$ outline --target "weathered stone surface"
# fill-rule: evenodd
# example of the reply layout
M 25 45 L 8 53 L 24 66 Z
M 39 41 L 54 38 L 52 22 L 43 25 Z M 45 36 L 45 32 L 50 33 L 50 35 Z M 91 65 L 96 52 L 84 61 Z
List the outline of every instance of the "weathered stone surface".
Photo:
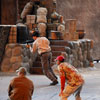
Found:
M 32 53 L 30 54 L 28 47 L 27 49 L 25 45 L 19 44 L 7 44 L 5 51 L 5 54 L 2 62 L 1 69 L 3 72 L 15 72 L 16 70 L 17 69 L 22 66 L 27 68 L 29 71 L 30 65 L 32 68 L 32 63 L 33 65 L 32 60 L 32 59 L 30 55 L 32 55 Z
M 32 67 L 33 63 L 32 59 L 30 59 L 29 62 L 29 66 Z
M 12 69 L 9 70 L 11 71 L 16 71 L 21 65 L 21 63 L 16 63 L 12 64 Z
M 25 6 L 21 14 L 21 18 L 24 19 L 26 16 L 27 15 L 31 13 L 33 7 L 33 3 L 32 2 L 28 2 Z
M 21 66 L 24 66 L 28 71 L 29 73 L 29 70 L 30 66 L 28 62 L 26 63 L 21 63 Z
M 7 48 L 9 49 L 6 51 L 5 50 L 5 54 L 7 57 L 11 57 L 12 56 L 12 52 L 11 48 Z
M 11 57 L 10 61 L 12 64 L 17 62 L 17 57 Z
M 5 49 L 11 48 L 12 50 L 15 46 L 16 45 L 13 43 L 9 43 L 11 44 L 7 44 Z M 17 47 L 19 45 L 17 44 L 16 44 Z
M 12 55 L 15 56 L 21 55 L 22 51 L 22 48 L 20 47 L 15 47 L 12 51 Z
M 90 42 L 91 44 L 91 40 L 87 39 L 81 39 L 83 40 L 73 41 L 69 42 L 69 47 L 65 47 L 65 50 L 68 55 L 68 60 L 67 61 L 71 64 L 76 67 L 89 67 L 89 66 L 93 67 L 93 54 L 92 56 L 93 52 L 91 47 L 88 43 L 88 41 L 90 41 L 89 44 Z
M 25 48 L 23 48 L 22 52 L 23 56 L 27 56 L 27 53 Z
M 6 72 L 8 72 L 10 70 L 11 66 L 12 65 L 2 65 L 1 70 L 1 71 Z
M 46 24 L 44 23 L 40 23 L 37 25 L 40 35 L 41 36 L 47 37 L 46 36 Z
M 28 62 L 29 60 L 30 59 L 26 56 L 24 57 L 23 58 L 23 62 Z
M 100 1 L 98 0 L 57 0 L 57 12 L 63 16 L 64 16 L 65 23 L 67 19 L 77 19 L 77 29 L 84 29 L 86 33 L 85 36 L 85 38 L 93 39 L 94 41 L 94 45 L 93 56 L 94 60 L 99 59 L 100 59 L 100 12 L 99 14 L 100 6 L 99 8 Z M 68 27 L 66 27 L 66 30 L 68 30 Z
M 37 10 L 37 15 L 45 15 L 46 16 L 48 11 L 47 10 L 47 9 L 43 7 L 39 7 Z
M 10 63 L 10 59 L 9 58 L 5 58 L 2 63 L 5 65 L 9 65 Z
M 19 62 L 23 62 L 23 56 L 21 55 L 19 56 L 17 56 L 17 61 Z
M 3 58 L 3 61 L 1 65 L 1 70 L 5 72 L 9 71 L 11 67 L 10 60 L 9 58 L 5 58 L 4 60 Z
M 45 15 L 37 15 L 37 21 L 35 22 L 40 23 L 47 23 L 47 19 Z

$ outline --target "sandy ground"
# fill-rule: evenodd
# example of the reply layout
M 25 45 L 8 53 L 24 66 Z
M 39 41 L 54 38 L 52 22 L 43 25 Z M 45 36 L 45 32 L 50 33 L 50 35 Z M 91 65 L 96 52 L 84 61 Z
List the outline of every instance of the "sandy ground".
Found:
M 85 80 L 85 84 L 84 86 L 81 94 L 82 100 L 100 100 L 100 63 L 96 63 L 94 68 L 83 68 L 79 69 L 80 72 L 83 76 Z M 29 77 L 34 83 L 35 88 L 34 93 L 32 97 L 32 100 L 60 100 L 59 96 L 58 95 L 60 91 L 60 86 L 60 82 L 58 79 L 59 83 L 59 84 L 58 84 L 55 86 L 49 86 L 49 85 L 51 81 L 47 79 L 44 75 L 29 75 L 26 77 Z M 8 86 L 10 81 L 14 76 L 15 78 L 15 72 L 14 74 L 8 73 L 0 73 L 0 100 L 7 100 L 8 97 L 7 92 Z M 74 96 L 73 95 L 69 97 L 68 100 L 75 100 Z

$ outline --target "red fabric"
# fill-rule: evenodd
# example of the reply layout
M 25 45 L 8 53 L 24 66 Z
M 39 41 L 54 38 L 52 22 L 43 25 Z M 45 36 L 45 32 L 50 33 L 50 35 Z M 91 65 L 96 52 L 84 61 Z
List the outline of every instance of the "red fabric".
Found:
M 63 61 L 64 59 L 64 57 L 63 56 L 59 56 L 54 60 L 57 61 L 55 60 Z
M 60 76 L 61 84 L 61 91 L 63 91 L 65 86 L 65 76 Z

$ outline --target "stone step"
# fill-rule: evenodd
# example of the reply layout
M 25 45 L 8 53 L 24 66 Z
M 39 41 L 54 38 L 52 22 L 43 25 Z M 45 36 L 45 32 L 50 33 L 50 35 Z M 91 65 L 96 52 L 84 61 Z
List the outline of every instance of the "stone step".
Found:
M 64 40 L 50 40 L 50 45 L 63 46 L 68 46 L 68 41 Z
M 42 67 L 41 61 L 37 61 L 33 63 L 33 67 Z M 55 62 L 51 62 L 51 65 L 49 66 L 52 66 L 56 63 Z
M 61 46 L 51 45 L 51 50 L 54 51 L 65 51 L 65 46 L 59 45 Z
M 68 46 L 68 41 L 62 40 L 50 40 L 52 52 L 52 60 L 51 65 L 52 67 L 55 63 L 54 60 L 57 56 L 61 55 L 62 54 L 60 53 L 65 51 L 65 46 Z M 33 67 L 30 68 L 30 73 L 33 74 L 43 74 L 42 71 L 42 67 L 39 55 L 36 60 L 36 62 L 34 62 Z
M 36 59 L 37 62 L 41 62 L 39 55 Z M 52 62 L 54 62 L 54 60 L 55 60 L 57 56 L 52 56 Z
M 57 51 L 53 51 L 53 53 L 51 65 L 52 66 L 55 64 L 54 59 L 57 59 L 55 58 L 61 54 L 61 52 Z M 37 57 L 36 62 L 33 63 L 33 67 L 38 67 L 36 68 L 42 67 L 40 57 Z
M 57 56 L 61 55 L 61 51 L 52 51 L 52 55 L 53 57 L 57 57 Z
M 65 50 L 65 46 L 51 46 L 52 52 L 52 56 L 55 58 L 61 54 L 61 52 L 64 52 Z M 38 56 L 36 59 L 36 61 L 40 61 L 40 57 Z
M 30 74 L 38 74 L 43 75 L 42 67 L 40 65 L 39 67 L 33 66 L 35 67 L 30 67 L 30 71 L 29 69 Z M 54 64 L 53 63 L 53 65 L 54 65 Z M 52 67 L 52 66 L 51 65 L 51 67 Z
M 57 56 L 61 55 L 61 52 L 63 51 L 52 51 L 52 62 L 54 62 L 54 60 Z M 34 63 L 39 62 L 41 61 L 39 55 L 36 59 L 36 62 Z
M 31 67 L 29 71 L 31 75 L 32 74 L 38 74 L 42 75 L 43 74 L 42 67 Z

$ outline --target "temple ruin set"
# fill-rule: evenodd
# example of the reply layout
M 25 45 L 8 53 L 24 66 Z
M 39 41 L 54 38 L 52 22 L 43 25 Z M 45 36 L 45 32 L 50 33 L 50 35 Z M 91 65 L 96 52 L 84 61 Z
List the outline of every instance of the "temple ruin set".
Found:
M 88 39 L 84 38 L 84 37 L 86 33 L 84 29 L 81 29 L 77 28 L 77 19 L 67 19 L 65 23 L 63 16 L 64 15 L 61 15 L 57 12 L 56 7 L 56 0 L 48 0 L 50 1 L 44 0 L 24 0 L 26 1 L 20 0 L 16 0 L 17 6 L 17 20 L 15 25 L 0 25 L 0 66 L 1 64 L 0 70 L 4 72 L 13 72 L 21 66 L 21 65 L 26 67 L 29 71 L 30 73 L 34 74 L 38 74 L 42 73 L 41 68 L 40 58 L 38 56 L 36 62 L 33 62 L 33 57 L 29 49 L 27 48 L 26 47 L 27 43 L 32 44 L 33 41 L 31 37 L 31 31 L 38 30 L 39 30 L 41 36 L 47 37 L 50 40 L 53 56 L 51 67 L 52 66 L 54 65 L 54 60 L 58 55 L 62 55 L 65 56 L 67 62 L 71 63 L 74 66 L 78 68 L 81 67 L 81 68 L 86 67 L 92 67 L 94 66 L 93 61 L 93 48 L 94 43 L 92 39 Z M 4 2 L 6 0 L 2 1 Z

